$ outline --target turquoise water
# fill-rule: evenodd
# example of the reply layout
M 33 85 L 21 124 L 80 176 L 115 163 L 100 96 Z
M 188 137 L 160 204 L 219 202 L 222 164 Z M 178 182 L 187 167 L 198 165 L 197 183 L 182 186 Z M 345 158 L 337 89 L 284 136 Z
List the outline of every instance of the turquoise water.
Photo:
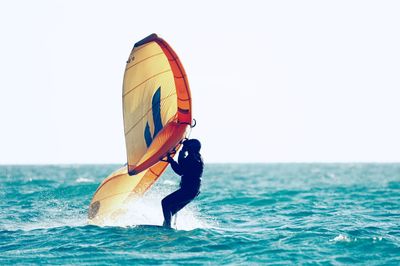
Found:
M 238 264 L 252 265 L 262 264 L 279 265 L 296 264 L 331 265 L 346 265 L 358 263 L 364 265 L 400 265 L 400 164 L 208 164 L 204 173 L 202 194 L 177 216 L 177 230 L 170 230 L 157 227 L 140 226 L 136 224 L 158 224 L 162 222 L 160 200 L 178 186 L 179 179 L 169 170 L 143 199 L 133 204 L 131 212 L 124 219 L 104 227 L 86 225 L 87 207 L 95 190 L 103 178 L 119 166 L 113 165 L 42 166 L 0 166 L 0 265 L 13 264 L 97 264 L 128 264 L 132 265 L 149 264 Z

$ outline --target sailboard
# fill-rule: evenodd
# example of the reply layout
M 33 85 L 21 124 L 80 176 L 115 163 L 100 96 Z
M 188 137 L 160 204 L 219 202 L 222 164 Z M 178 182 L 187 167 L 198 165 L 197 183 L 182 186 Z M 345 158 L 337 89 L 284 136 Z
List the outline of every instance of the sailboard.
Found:
M 177 150 L 181 142 L 186 136 L 187 131 L 192 121 L 192 115 L 191 96 L 187 77 L 184 69 L 177 55 L 167 42 L 154 33 L 134 45 L 127 61 L 124 75 L 122 96 L 123 100 L 123 114 L 127 161 L 127 165 L 110 174 L 98 187 L 89 206 L 88 215 L 88 223 L 98 225 L 103 225 L 105 220 L 118 218 L 125 204 L 143 195 L 165 171 L 168 163 L 161 160 L 170 152 Z

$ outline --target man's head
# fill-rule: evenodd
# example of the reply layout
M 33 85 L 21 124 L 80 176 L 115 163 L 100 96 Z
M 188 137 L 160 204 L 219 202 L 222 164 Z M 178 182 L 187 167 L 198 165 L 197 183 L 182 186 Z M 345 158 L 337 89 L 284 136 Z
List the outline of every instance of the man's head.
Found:
M 195 153 L 199 153 L 201 148 L 201 144 L 199 140 L 195 139 L 189 139 L 183 142 L 184 149 L 185 148 L 188 152 Z

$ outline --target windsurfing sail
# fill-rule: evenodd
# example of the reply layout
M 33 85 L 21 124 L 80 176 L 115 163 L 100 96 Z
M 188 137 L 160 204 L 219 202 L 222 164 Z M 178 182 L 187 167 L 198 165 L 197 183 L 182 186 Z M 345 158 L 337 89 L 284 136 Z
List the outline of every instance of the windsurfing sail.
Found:
M 173 151 L 179 147 L 180 143 L 186 136 L 186 132 L 192 121 L 192 113 L 190 89 L 184 68 L 176 54 L 166 42 L 154 33 L 134 45 L 126 65 L 123 84 L 123 105 L 124 127 L 127 157 L 127 166 L 117 170 L 105 179 L 97 189 L 89 207 L 88 219 L 90 224 L 102 224 L 105 218 L 117 216 L 121 210 L 122 205 L 130 200 L 140 196 L 147 191 L 165 170 L 169 163 L 159 160 L 165 157 L 167 153 Z
M 184 136 L 187 127 L 191 122 L 191 100 L 188 82 L 184 69 L 177 56 L 170 46 L 163 40 L 156 35 L 152 34 L 135 45 L 129 57 L 125 71 L 123 87 L 123 103 L 124 125 L 129 174 L 137 174 L 158 162 L 171 148 L 175 147 Z

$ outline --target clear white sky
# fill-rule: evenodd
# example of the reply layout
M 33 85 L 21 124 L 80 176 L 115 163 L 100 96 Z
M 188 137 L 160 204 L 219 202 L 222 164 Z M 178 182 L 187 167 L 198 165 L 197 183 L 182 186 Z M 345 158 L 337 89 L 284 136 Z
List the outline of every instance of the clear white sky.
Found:
M 193 129 L 192 136 L 202 140 L 205 162 L 319 162 L 400 161 L 400 1 L 124 1 L 0 1 L 0 164 L 17 163 L 122 163 L 126 161 L 122 118 L 121 89 L 125 62 L 134 43 L 153 32 L 167 40 L 179 55 L 186 69 L 193 94 L 194 113 L 199 125 Z

